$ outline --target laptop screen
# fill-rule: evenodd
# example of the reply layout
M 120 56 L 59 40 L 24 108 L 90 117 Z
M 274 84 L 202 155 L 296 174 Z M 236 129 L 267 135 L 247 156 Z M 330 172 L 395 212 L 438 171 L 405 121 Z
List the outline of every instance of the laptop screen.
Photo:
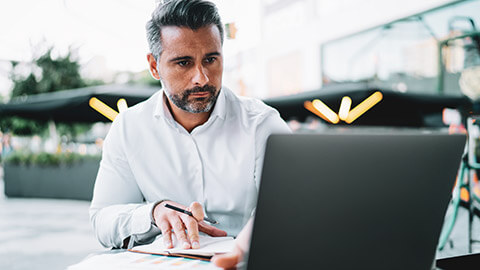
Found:
M 444 215 L 449 201 L 466 140 L 466 135 L 452 135 L 410 130 L 401 132 L 383 132 L 349 133 L 272 135 L 268 138 L 248 261 L 246 269 L 431 269 Z

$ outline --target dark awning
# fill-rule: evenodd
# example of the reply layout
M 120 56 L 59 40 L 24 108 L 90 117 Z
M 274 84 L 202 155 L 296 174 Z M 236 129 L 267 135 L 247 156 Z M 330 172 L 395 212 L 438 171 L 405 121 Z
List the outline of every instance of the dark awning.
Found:
M 265 103 L 277 109 L 285 120 L 296 119 L 303 122 L 308 116 L 317 117 L 303 107 L 303 103 L 307 100 L 320 99 L 337 113 L 343 96 L 349 96 L 352 100 L 352 108 L 368 97 L 376 91 L 381 91 L 383 95 L 383 100 L 357 119 L 353 124 L 358 125 L 424 127 L 442 125 L 441 116 L 443 108 L 459 108 L 466 111 L 471 109 L 472 103 L 468 98 L 461 96 L 453 96 L 411 93 L 402 93 L 361 83 L 330 86 L 314 91 L 304 92 L 299 94 L 265 99 Z M 141 85 L 103 85 L 96 86 L 17 98 L 6 104 L 0 104 L 0 117 L 13 115 L 32 119 L 45 120 L 51 119 L 60 122 L 109 122 L 110 120 L 91 108 L 88 103 L 91 97 L 96 97 L 117 111 L 116 103 L 121 97 L 127 100 L 128 106 L 132 106 L 148 98 L 160 88 Z
M 467 97 L 412 93 L 408 92 L 404 93 L 378 87 L 374 85 L 365 83 L 358 83 L 356 84 L 343 84 L 328 86 L 315 91 L 304 92 L 299 94 L 265 99 L 265 103 L 277 109 L 284 120 L 295 119 L 299 121 L 303 121 L 309 116 L 316 117 L 309 111 L 305 109 L 303 105 L 305 101 L 309 100 L 318 99 L 322 101 L 334 111 L 338 112 L 342 97 L 349 96 L 352 100 L 352 108 L 364 100 L 376 91 L 381 91 L 384 99 L 351 124 L 357 125 L 382 126 L 425 127 L 435 127 L 442 126 L 442 112 L 444 108 L 457 108 L 463 111 L 469 111 L 472 107 L 472 103 Z M 342 122 L 340 124 L 346 124 Z
M 16 116 L 38 120 L 53 120 L 59 122 L 109 122 L 111 121 L 90 107 L 89 102 L 90 98 L 95 97 L 102 101 L 112 108 L 117 110 L 117 101 L 121 98 L 125 98 L 129 107 L 147 99 L 160 88 L 142 85 L 125 85 L 104 85 L 82 88 L 71 90 L 66 90 L 49 93 L 14 98 L 8 104 L 0 104 L 0 117 L 9 116 Z

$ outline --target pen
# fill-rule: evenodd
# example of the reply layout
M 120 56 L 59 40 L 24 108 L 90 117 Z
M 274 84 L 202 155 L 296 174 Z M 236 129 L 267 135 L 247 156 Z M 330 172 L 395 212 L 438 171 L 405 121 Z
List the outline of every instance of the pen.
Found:
M 192 213 L 192 212 L 185 210 L 169 204 L 165 204 L 165 208 L 166 207 L 179 212 L 184 213 L 192 217 L 194 217 Z M 214 220 L 207 217 L 204 217 L 204 221 L 205 220 L 212 224 L 219 224 L 218 222 Z

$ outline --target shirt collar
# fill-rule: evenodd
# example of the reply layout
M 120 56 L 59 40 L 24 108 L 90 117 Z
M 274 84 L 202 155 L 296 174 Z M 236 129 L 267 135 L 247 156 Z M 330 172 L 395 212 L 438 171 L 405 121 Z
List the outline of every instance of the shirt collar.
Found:
M 166 104 L 166 96 L 163 89 L 161 89 L 158 94 L 156 103 L 154 111 L 154 116 L 157 117 L 161 117 L 167 119 L 172 119 L 173 121 L 173 117 L 170 112 Z
M 162 117 L 170 120 L 174 120 L 172 115 L 170 111 L 167 106 L 167 97 L 162 88 L 159 93 L 154 111 L 154 116 L 158 117 Z M 210 118 L 217 116 L 223 120 L 225 119 L 226 112 L 225 91 L 226 91 L 223 86 L 218 96 L 216 103 L 210 116 Z
M 217 116 L 223 120 L 225 119 L 226 111 L 225 92 L 226 91 L 225 87 L 222 87 L 218 96 L 214 107 L 212 112 L 210 116 L 211 117 Z

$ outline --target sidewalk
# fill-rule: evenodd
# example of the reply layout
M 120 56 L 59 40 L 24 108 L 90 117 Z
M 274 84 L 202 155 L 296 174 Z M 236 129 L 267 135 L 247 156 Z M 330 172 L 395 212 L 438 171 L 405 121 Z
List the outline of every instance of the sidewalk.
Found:
M 66 269 L 68 266 L 79 262 L 91 253 L 105 250 L 94 237 L 89 221 L 88 214 L 89 202 L 85 201 L 45 199 L 16 199 L 5 198 L 3 191 L 4 187 L 2 173 L 0 170 L 0 269 L 16 270 L 47 269 L 51 270 L 60 269 Z
M 3 191 L 4 187 L 1 166 L 0 169 L 0 269 L 15 270 L 47 269 L 49 270 L 64 269 L 83 260 L 88 254 L 101 252 L 106 250 L 95 239 L 89 221 L 88 214 L 89 202 L 85 201 L 45 199 L 35 199 L 5 198 Z M 464 209 L 459 209 L 457 221 L 451 236 L 451 240 L 443 252 L 437 252 L 437 258 L 448 257 L 467 253 L 467 232 L 468 212 Z M 474 223 L 474 239 L 480 239 L 480 223 L 477 217 Z M 473 252 L 480 252 L 480 246 L 477 242 L 473 248 Z

